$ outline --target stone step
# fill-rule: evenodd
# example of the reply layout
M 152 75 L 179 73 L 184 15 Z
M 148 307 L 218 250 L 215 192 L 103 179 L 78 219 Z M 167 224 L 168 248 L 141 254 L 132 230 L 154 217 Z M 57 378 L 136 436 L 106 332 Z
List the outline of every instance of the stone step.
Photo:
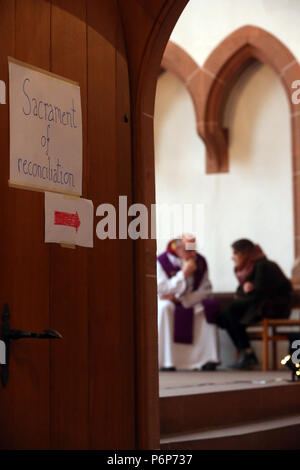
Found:
M 259 420 L 233 424 L 235 425 L 196 430 L 193 432 L 178 433 L 162 436 L 161 441 L 161 449 L 168 450 L 291 450 L 300 449 L 300 414 L 294 414 L 271 419 Z
M 214 429 L 218 427 L 224 427 L 237 425 L 242 422 L 246 423 L 261 420 L 267 420 L 283 416 L 300 415 L 300 383 L 285 383 L 284 385 L 266 386 L 257 386 L 257 388 L 212 392 L 160 397 L 160 414 L 161 436 L 177 433 L 189 433 L 201 429 Z

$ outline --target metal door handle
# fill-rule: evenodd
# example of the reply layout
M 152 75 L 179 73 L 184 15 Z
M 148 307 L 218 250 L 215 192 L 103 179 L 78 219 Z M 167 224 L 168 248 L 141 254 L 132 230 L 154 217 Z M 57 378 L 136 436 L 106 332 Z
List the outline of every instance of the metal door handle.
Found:
M 9 308 L 8 303 L 5 303 L 2 313 L 2 317 L 1 338 L 5 345 L 5 364 L 1 364 L 1 381 L 4 388 L 7 384 L 9 376 L 9 367 L 10 345 L 10 340 L 25 339 L 25 338 L 50 339 L 62 339 L 62 335 L 58 332 L 52 329 L 45 329 L 43 333 L 29 332 L 10 328 L 10 312 Z
M 61 339 L 62 335 L 56 331 L 52 329 L 48 329 L 44 330 L 44 333 L 36 333 L 13 329 L 9 329 L 3 337 L 3 339 L 4 343 L 6 339 L 12 339 L 16 340 L 17 339 L 31 338 L 48 339 Z

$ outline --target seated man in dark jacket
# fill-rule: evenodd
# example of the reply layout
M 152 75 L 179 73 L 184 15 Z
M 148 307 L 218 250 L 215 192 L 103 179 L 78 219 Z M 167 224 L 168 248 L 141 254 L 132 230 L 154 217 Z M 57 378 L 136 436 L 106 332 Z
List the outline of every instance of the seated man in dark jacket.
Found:
M 239 369 L 246 369 L 250 368 L 258 362 L 255 354 L 251 348 L 246 330 L 247 326 L 260 320 L 264 317 L 277 318 L 289 318 L 291 307 L 291 299 L 292 287 L 290 282 L 276 263 L 268 260 L 258 245 L 254 245 L 250 240 L 245 239 L 241 239 L 232 244 L 233 252 L 233 257 L 235 274 L 239 282 L 239 286 L 236 293 L 236 297 L 230 306 L 221 312 L 217 322 L 220 327 L 226 329 L 234 344 L 239 352 L 239 360 L 230 368 Z

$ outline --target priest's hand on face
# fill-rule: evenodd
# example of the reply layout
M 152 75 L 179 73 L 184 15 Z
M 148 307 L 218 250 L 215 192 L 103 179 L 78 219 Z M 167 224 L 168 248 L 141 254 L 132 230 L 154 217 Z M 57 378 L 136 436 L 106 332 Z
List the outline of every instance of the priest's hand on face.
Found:
M 245 282 L 243 285 L 243 289 L 244 293 L 248 293 L 254 290 L 254 284 L 250 282 Z
M 163 300 L 169 300 L 175 303 L 179 302 L 179 299 L 174 296 L 176 295 L 172 294 L 168 294 L 170 295 L 164 295 L 160 296 L 160 299 Z
M 183 265 L 182 270 L 185 278 L 191 275 L 196 269 L 196 263 L 194 257 L 183 262 Z

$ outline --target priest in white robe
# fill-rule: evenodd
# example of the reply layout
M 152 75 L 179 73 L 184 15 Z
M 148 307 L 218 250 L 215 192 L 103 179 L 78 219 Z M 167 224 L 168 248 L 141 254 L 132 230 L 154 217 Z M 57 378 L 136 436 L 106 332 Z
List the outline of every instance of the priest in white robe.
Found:
M 202 302 L 210 296 L 212 289 L 208 274 L 206 260 L 198 253 L 193 248 L 195 244 L 195 238 L 190 235 L 183 235 L 181 239 L 173 240 L 168 244 L 167 251 L 158 257 L 157 266 L 158 298 L 158 327 L 159 349 L 159 370 L 174 370 L 178 369 L 199 370 L 214 370 L 219 362 L 217 329 L 215 325 L 207 322 Z

